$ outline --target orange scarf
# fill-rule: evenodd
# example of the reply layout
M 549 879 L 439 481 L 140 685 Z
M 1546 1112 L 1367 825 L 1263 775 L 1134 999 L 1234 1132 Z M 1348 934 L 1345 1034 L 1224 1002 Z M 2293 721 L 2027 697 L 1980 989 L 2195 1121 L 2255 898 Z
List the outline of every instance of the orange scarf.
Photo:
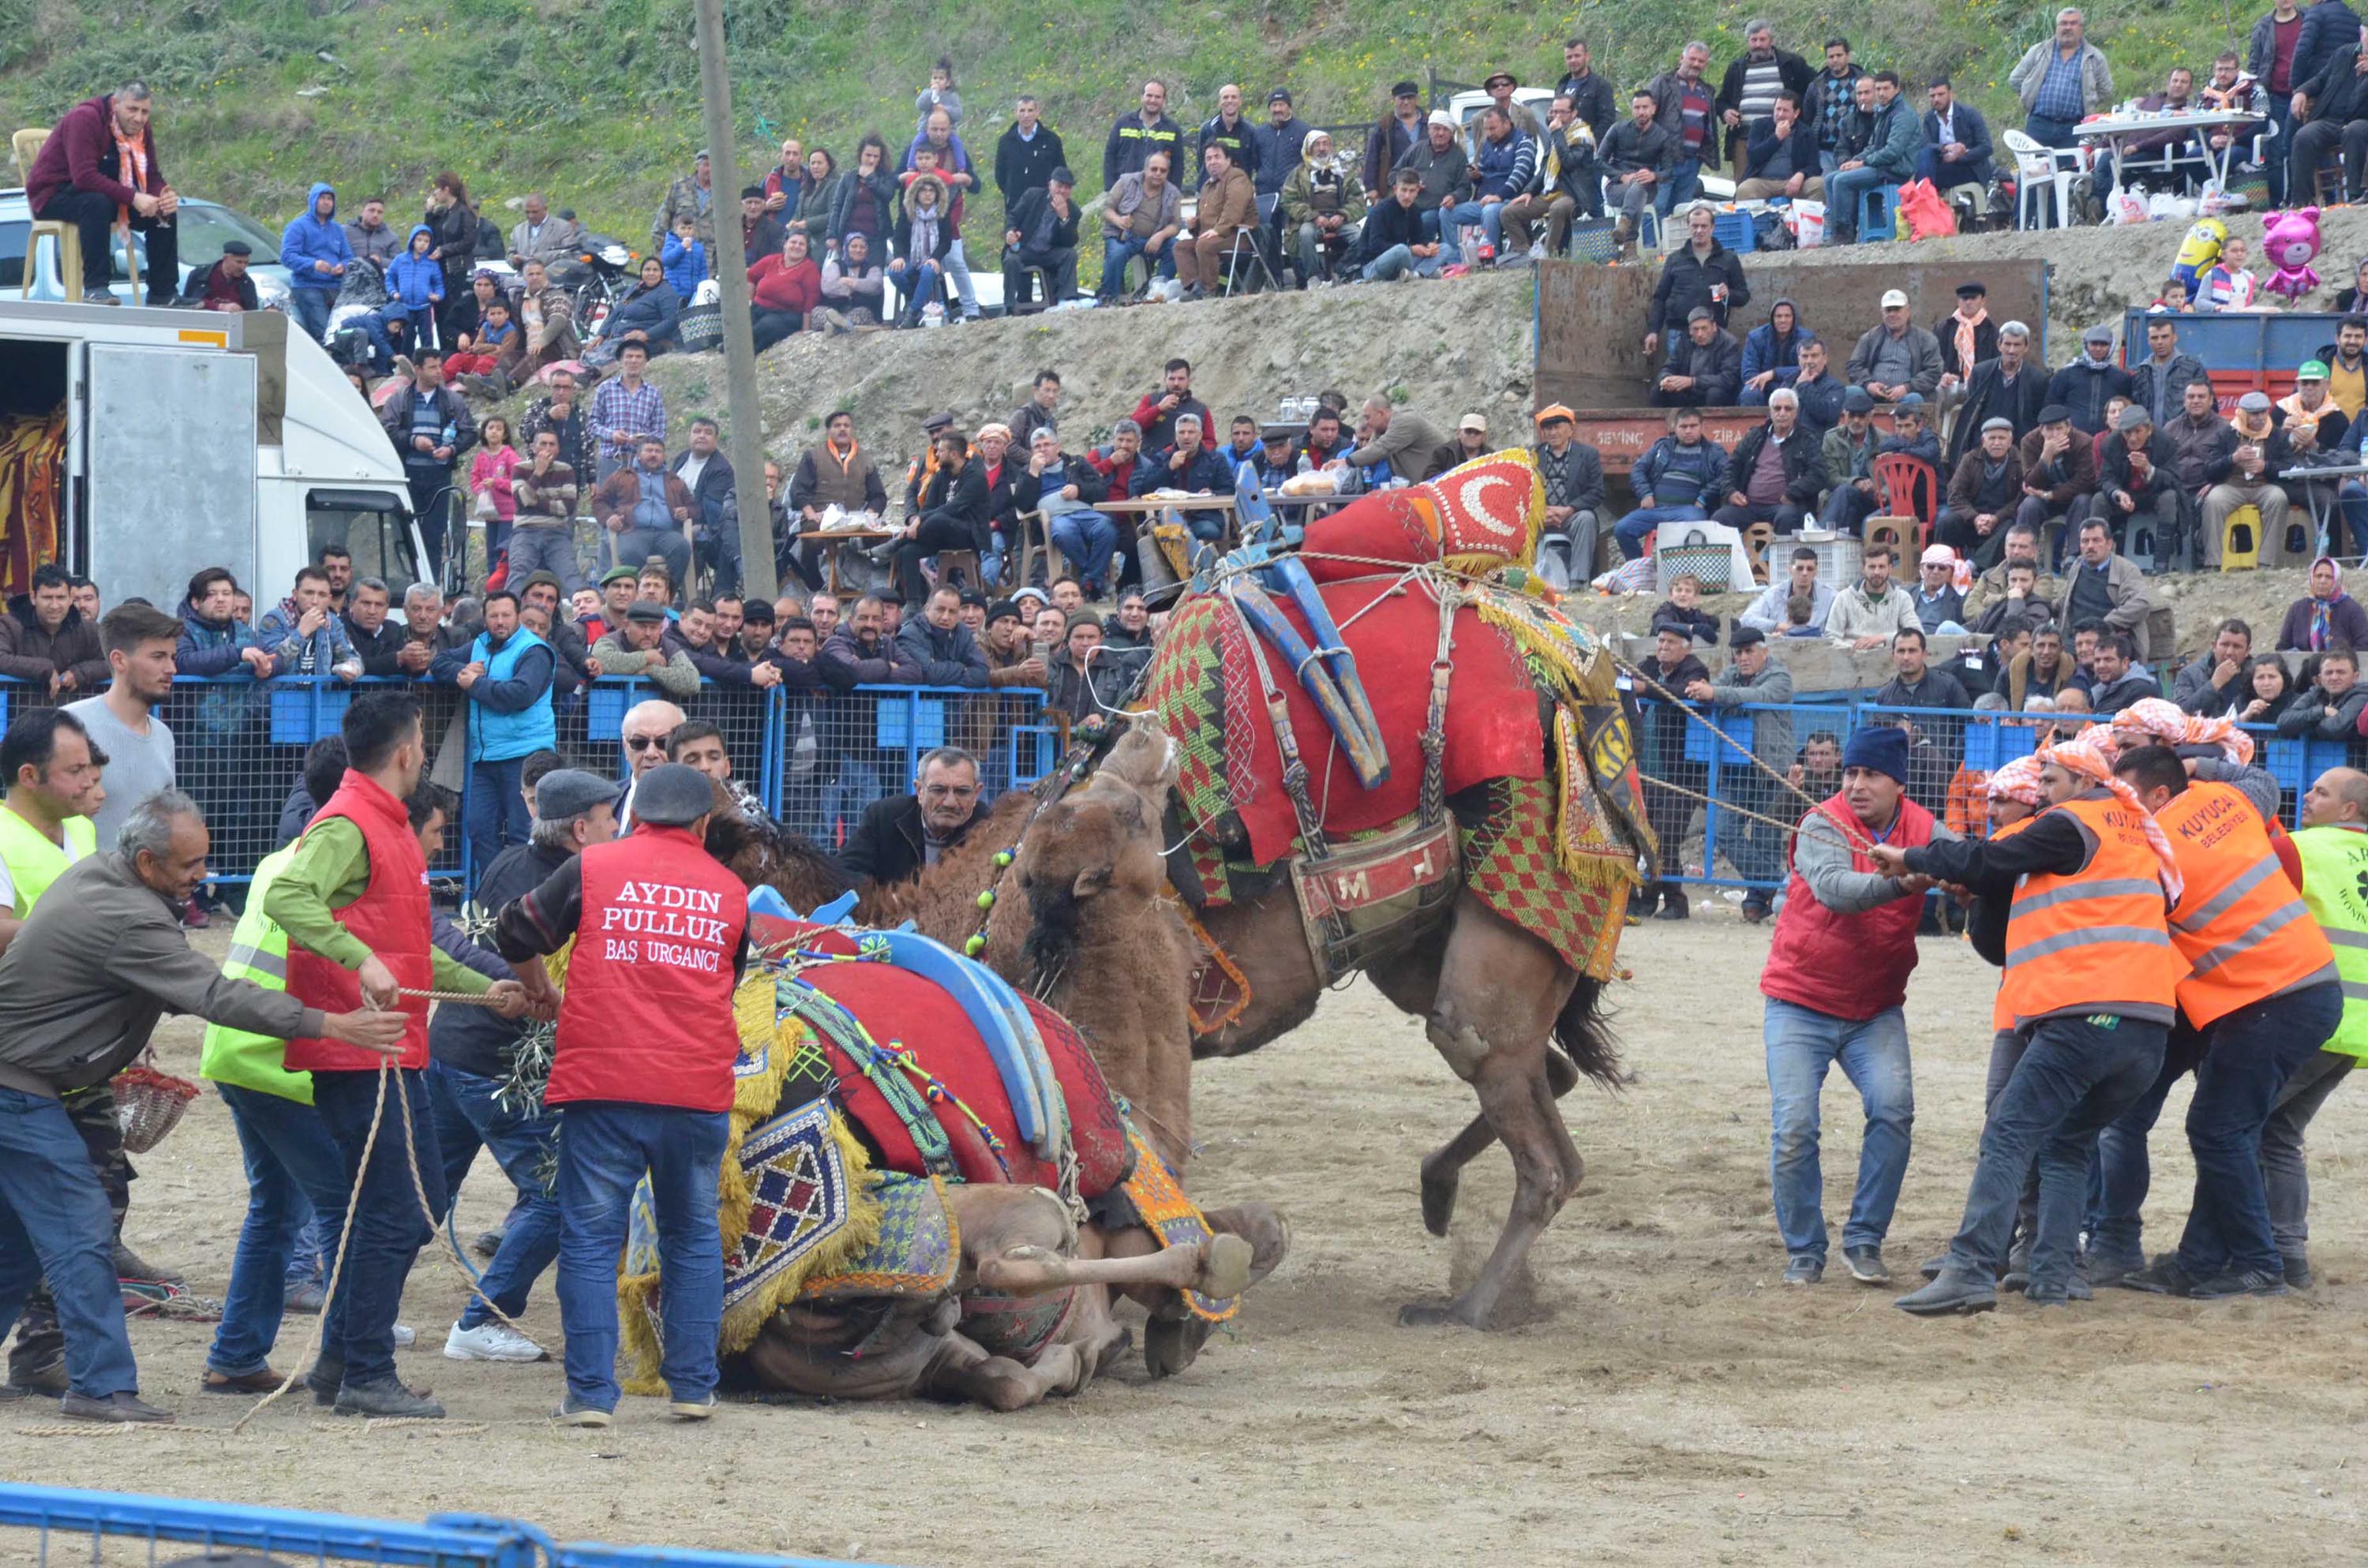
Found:
M 1959 363 L 1969 370 L 1976 362 L 1976 328 L 1988 320 L 1986 307 L 1970 318 L 1966 318 L 1960 312 L 1954 316 L 1953 347 Z
M 149 172 L 145 151 L 141 142 L 126 141 L 120 132 L 116 132 L 110 120 L 110 132 L 114 134 L 123 177 L 122 182 L 137 192 L 147 193 Z M 128 223 L 131 216 L 130 208 L 119 204 L 118 219 Z

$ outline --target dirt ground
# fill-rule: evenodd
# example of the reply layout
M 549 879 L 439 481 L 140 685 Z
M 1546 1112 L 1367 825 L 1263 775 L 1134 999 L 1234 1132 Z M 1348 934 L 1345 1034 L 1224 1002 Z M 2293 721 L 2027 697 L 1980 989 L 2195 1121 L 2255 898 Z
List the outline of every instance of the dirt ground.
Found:
M 1452 1239 L 1429 1239 L 1417 1220 L 1415 1166 L 1473 1108 L 1413 1024 L 1362 984 L 1329 998 L 1315 1023 L 1256 1057 L 1202 1065 L 1195 1187 L 1205 1199 L 1271 1198 L 1294 1221 L 1294 1254 L 1190 1374 L 1155 1387 L 1136 1369 L 1034 1412 L 1002 1416 L 921 1404 L 860 1408 L 732 1407 L 707 1428 L 679 1428 L 641 1400 L 607 1433 L 560 1432 L 541 1421 L 562 1388 L 558 1367 L 459 1367 L 435 1354 L 461 1298 L 450 1263 L 422 1265 L 404 1312 L 421 1333 L 404 1371 L 448 1402 L 450 1424 L 373 1434 L 286 1403 L 232 1437 L 237 1406 L 195 1392 L 209 1327 L 136 1324 L 147 1396 L 182 1413 L 178 1428 L 42 1437 L 17 1430 L 55 1417 L 17 1405 L 0 1416 L 0 1470 L 14 1479 L 416 1517 L 446 1509 L 526 1517 L 559 1536 L 928 1564 L 1594 1562 L 1656 1565 L 1939 1559 L 2169 1564 L 2359 1561 L 2363 1478 L 2350 1473 L 2363 1416 L 2362 1186 L 2368 1123 L 2358 1091 L 2334 1098 L 2314 1139 L 2319 1288 L 2285 1300 L 2205 1306 L 2108 1291 L 2094 1305 L 1926 1324 L 1846 1279 L 1786 1290 L 1767 1194 L 1767 1129 L 1756 979 L 1767 937 L 1719 909 L 1680 929 L 1654 922 L 1629 933 L 1619 1025 L 1636 1082 L 1618 1097 L 1582 1088 L 1568 1104 L 1588 1178 L 1538 1248 L 1525 1321 L 1494 1335 L 1396 1326 L 1400 1301 L 1436 1293 L 1485 1256 L 1510 1188 L 1501 1154 L 1474 1166 Z M 1930 941 L 1909 1002 L 1922 1119 L 1888 1257 L 1905 1274 L 1953 1230 L 1973 1158 L 1994 973 L 1957 943 Z M 138 1247 L 219 1295 L 245 1199 L 229 1119 L 211 1096 L 142 1166 L 129 1227 Z M 1828 1095 L 1828 1220 L 1839 1227 L 1857 1148 L 1855 1101 L 1838 1076 Z M 2157 1142 L 2156 1242 L 2183 1215 L 2190 1169 L 2178 1128 L 2182 1089 Z M 462 1234 L 497 1219 L 504 1191 L 489 1161 L 463 1194 Z M 194 1072 L 195 1029 L 177 1022 L 165 1035 L 167 1063 Z M 537 1291 L 528 1326 L 555 1346 L 559 1323 L 546 1286 Z M 28 1540 L 0 1537 L 0 1561 L 31 1561 Z M 292 1359 L 311 1320 L 291 1320 L 279 1354 Z

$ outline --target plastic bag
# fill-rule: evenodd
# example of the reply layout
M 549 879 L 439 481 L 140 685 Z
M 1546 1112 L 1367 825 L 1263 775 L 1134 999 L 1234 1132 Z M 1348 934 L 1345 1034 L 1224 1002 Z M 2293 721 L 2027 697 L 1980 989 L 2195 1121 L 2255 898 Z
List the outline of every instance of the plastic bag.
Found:
M 1798 200 L 1791 203 L 1789 210 L 1789 222 L 1799 248 L 1817 248 L 1824 245 L 1826 231 L 1826 209 L 1822 201 Z
M 2109 203 L 2108 222 L 2119 225 L 2143 224 L 2151 221 L 2147 192 L 2143 185 L 2134 185 L 2123 188 L 2112 196 Z
M 1948 201 L 1927 178 L 1909 182 L 1901 187 L 1896 201 L 1899 221 L 1907 226 L 1911 239 L 1918 240 L 1955 235 L 1957 229 L 1955 215 Z

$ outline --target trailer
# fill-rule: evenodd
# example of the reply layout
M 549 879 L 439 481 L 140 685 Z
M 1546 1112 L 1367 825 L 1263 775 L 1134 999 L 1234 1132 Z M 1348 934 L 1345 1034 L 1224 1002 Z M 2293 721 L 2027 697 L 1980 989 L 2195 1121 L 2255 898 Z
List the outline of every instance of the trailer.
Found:
M 24 592 L 32 565 L 52 559 L 101 583 L 109 603 L 137 595 L 167 608 L 180 604 L 191 574 L 208 565 L 227 567 L 260 605 L 276 602 L 324 542 L 348 543 L 359 571 L 401 572 L 413 549 L 402 465 L 371 409 L 324 350 L 275 310 L 240 313 L 0 301 L 0 595 Z

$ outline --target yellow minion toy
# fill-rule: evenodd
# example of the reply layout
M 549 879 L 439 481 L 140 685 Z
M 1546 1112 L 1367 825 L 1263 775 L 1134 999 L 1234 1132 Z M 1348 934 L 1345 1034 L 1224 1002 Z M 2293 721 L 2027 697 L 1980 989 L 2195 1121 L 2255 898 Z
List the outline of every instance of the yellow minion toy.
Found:
M 2203 280 L 2220 257 L 2228 233 L 2225 224 L 2219 218 L 2206 217 L 2200 219 L 2189 228 L 2179 249 L 2170 276 L 2170 283 L 2181 290 L 2184 299 L 2192 301 Z

